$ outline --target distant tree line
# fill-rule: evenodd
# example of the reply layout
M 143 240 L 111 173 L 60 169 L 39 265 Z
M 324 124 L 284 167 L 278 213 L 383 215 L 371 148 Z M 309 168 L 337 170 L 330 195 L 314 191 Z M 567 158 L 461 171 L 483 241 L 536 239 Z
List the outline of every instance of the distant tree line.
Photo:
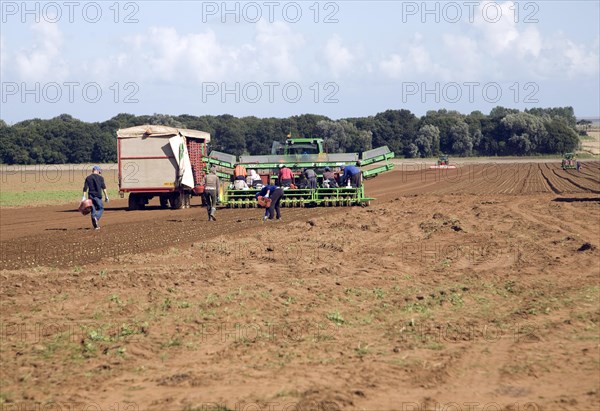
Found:
M 325 116 L 306 114 L 283 119 L 250 117 L 238 118 L 231 115 L 209 116 L 180 115 L 176 116 L 158 114 L 139 116 L 122 113 L 102 123 L 87 123 L 64 114 L 49 120 L 33 119 L 23 121 L 10 126 L 0 119 L 0 162 L 8 164 L 104 163 L 116 161 L 116 131 L 120 128 L 146 124 L 164 125 L 205 131 L 211 133 L 213 149 L 234 154 L 264 154 L 269 152 L 273 141 L 283 142 L 289 134 L 295 137 L 323 137 L 329 152 L 359 152 L 386 144 L 397 155 L 411 158 L 436 156 L 441 153 L 458 156 L 496 156 L 515 155 L 519 156 L 562 153 L 576 150 L 579 145 L 576 120 L 573 107 L 535 108 L 523 111 L 496 106 L 488 115 L 475 111 L 467 115 L 446 110 L 431 111 L 419 118 L 407 110 L 388 110 L 373 116 L 332 120 Z

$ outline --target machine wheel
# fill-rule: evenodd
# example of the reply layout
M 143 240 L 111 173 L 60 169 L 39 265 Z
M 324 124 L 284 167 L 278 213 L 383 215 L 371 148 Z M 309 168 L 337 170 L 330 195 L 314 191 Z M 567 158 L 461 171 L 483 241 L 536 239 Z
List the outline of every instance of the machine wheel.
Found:
M 131 193 L 129 194 L 128 203 L 128 208 L 130 211 L 141 210 L 145 208 L 145 204 L 141 195 L 137 193 Z
M 177 192 L 173 192 L 169 198 L 169 201 L 171 209 L 179 209 L 183 208 L 184 202 L 184 193 Z

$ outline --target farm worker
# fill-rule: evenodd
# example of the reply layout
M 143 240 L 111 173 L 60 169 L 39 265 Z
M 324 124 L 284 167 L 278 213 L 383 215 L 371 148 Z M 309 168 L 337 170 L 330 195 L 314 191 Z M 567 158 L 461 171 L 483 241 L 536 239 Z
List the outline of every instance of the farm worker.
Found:
M 97 165 L 92 168 L 92 173 L 86 177 L 84 184 L 82 201 L 86 200 L 86 192 L 87 190 L 88 198 L 92 200 L 93 208 L 91 214 L 92 224 L 95 230 L 100 229 L 99 222 L 104 210 L 102 199 L 102 194 L 104 192 L 105 202 L 109 202 L 109 198 L 107 194 L 106 187 L 104 179 L 101 174 L 103 170 Z
M 293 174 L 290 168 L 286 167 L 286 165 L 284 164 L 280 164 L 279 167 L 280 169 L 278 174 L 278 178 L 279 184 L 283 187 L 289 187 L 293 182 Z
M 247 174 L 246 170 L 244 166 L 240 164 L 236 164 L 234 170 L 234 179 L 237 179 L 235 180 L 241 179 L 245 180 Z
M 312 189 L 316 189 L 317 187 L 317 176 L 314 170 L 310 168 L 305 168 L 304 170 L 304 174 L 306 177 L 308 181 L 308 188 Z
M 284 194 L 284 190 L 275 185 L 265 185 L 254 197 L 258 199 L 259 196 L 262 196 L 266 198 L 270 198 L 271 202 L 270 206 L 266 209 L 263 221 L 268 220 L 266 219 L 273 220 L 275 213 L 277 221 L 281 219 L 280 208 L 280 201 Z
M 576 163 L 576 167 L 577 171 L 580 171 L 581 165 L 581 164 L 580 160 L 577 160 Z
M 327 180 L 328 187 L 333 188 L 337 187 L 337 184 L 334 172 L 328 167 L 325 167 L 323 175 L 323 179 L 325 183 Z
M 247 186 L 246 181 L 247 173 L 245 167 L 240 164 L 236 164 L 235 166 L 233 175 L 234 179 L 234 188 L 237 189 L 248 189 L 248 184 Z
M 220 182 L 219 178 L 216 174 L 216 170 L 213 168 L 211 168 L 209 174 L 206 175 L 204 179 L 204 196 L 206 204 L 208 215 L 208 221 L 216 221 L 215 212 L 216 214 L 216 208 L 217 198 L 219 191 L 220 186 Z
M 260 184 L 262 184 L 262 181 L 260 175 L 259 176 L 255 169 L 251 169 L 248 178 L 247 182 L 249 186 L 255 187 Z
M 359 168 L 351 165 L 349 166 L 342 165 L 340 168 L 343 173 L 341 179 L 343 186 L 348 182 L 346 181 L 351 181 L 352 187 L 361 187 L 361 172 Z

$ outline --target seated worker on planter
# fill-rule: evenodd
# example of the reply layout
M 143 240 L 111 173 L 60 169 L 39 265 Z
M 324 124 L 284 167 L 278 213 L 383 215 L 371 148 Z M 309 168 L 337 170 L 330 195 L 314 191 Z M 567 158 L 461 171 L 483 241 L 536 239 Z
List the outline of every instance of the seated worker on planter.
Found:
M 283 187 L 290 187 L 290 185 L 294 183 L 294 178 L 292 170 L 284 165 L 285 164 L 281 164 L 279 165 L 280 171 L 279 169 L 278 177 L 279 185 Z
M 329 167 L 325 167 L 323 175 L 323 186 L 327 188 L 334 188 L 338 187 L 338 185 L 336 179 L 335 174 Z
M 262 180 L 259 174 L 253 169 L 251 169 L 248 176 L 246 181 L 248 185 L 248 186 L 255 187 L 258 185 L 262 185 Z
M 312 189 L 316 189 L 317 187 L 317 176 L 314 170 L 309 168 L 305 168 L 304 170 L 304 174 L 306 177 L 308 181 L 308 188 Z
M 361 186 L 362 180 L 361 176 L 361 172 L 359 168 L 351 165 L 347 166 L 341 165 L 340 170 L 344 172 L 341 178 L 341 182 L 343 186 L 347 185 L 347 182 L 350 181 L 352 186 L 356 188 Z
M 246 183 L 247 172 L 246 171 L 245 167 L 239 164 L 236 164 L 235 166 L 233 175 L 234 179 L 234 188 L 237 189 L 247 189 L 248 187 Z

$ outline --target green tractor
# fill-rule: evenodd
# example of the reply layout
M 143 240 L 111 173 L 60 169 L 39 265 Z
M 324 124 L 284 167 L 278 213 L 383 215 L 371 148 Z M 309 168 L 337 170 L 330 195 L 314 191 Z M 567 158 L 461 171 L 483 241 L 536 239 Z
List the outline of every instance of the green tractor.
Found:
M 455 165 L 451 165 L 449 161 L 449 159 L 447 155 L 440 155 L 436 164 L 432 166 L 429 167 L 432 169 L 455 169 L 456 167 Z
M 574 169 L 576 169 L 576 160 L 577 162 L 576 155 L 573 153 L 565 153 L 562 160 L 561 166 L 563 170 Z

